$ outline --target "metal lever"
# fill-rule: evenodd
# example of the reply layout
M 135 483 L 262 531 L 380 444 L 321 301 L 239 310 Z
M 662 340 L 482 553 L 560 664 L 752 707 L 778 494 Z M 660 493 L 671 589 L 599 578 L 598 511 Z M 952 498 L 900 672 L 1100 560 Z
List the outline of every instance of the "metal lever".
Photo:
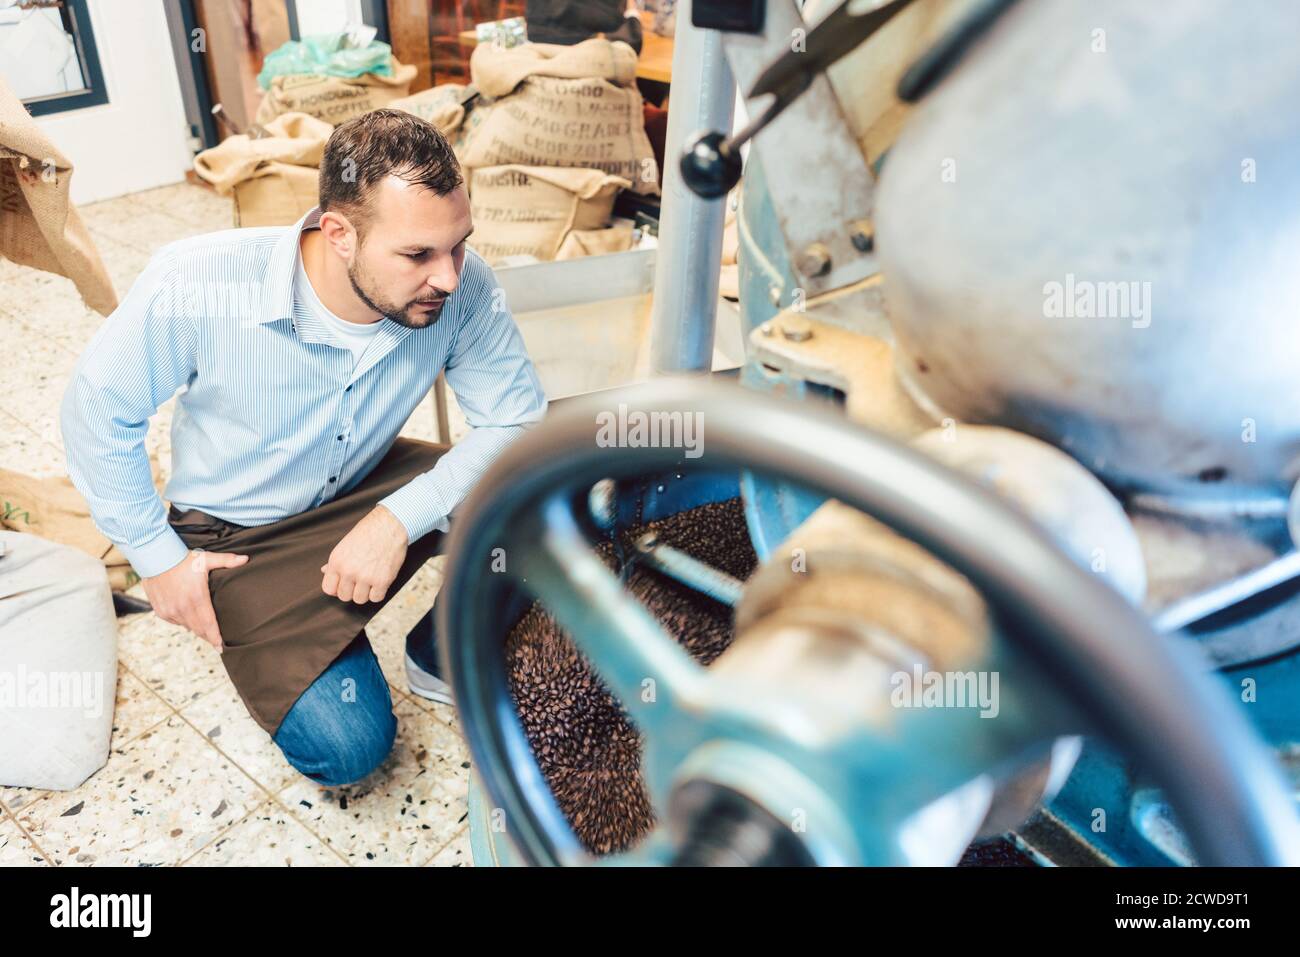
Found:
M 642 559 L 653 568 L 725 605 L 735 607 L 743 594 L 744 583 L 730 575 L 699 560 L 680 550 L 659 542 L 655 533 L 649 531 L 638 539 L 635 546 Z
M 892 0 L 874 7 L 860 0 L 847 0 L 808 33 L 801 48 L 789 50 L 767 67 L 756 80 L 747 95 L 747 99 L 771 93 L 775 98 L 762 114 L 732 136 L 714 130 L 697 134 L 686 147 L 680 161 L 683 180 L 692 191 L 703 198 L 717 198 L 729 192 L 739 180 L 741 173 L 740 147 L 772 121 L 806 90 L 816 76 L 872 35 L 895 15 L 910 4 L 913 0 Z
M 915 103 L 928 93 L 956 65 L 978 38 L 988 31 L 994 23 L 1016 0 L 987 0 L 973 9 L 945 35 L 910 66 L 900 79 L 897 90 L 898 99 L 907 103 Z

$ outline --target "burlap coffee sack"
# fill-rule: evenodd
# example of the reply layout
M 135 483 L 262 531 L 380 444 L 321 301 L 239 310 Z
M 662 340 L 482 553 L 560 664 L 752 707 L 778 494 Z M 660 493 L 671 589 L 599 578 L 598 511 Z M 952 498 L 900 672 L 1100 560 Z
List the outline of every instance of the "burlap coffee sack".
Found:
M 73 165 L 51 142 L 0 78 L 0 254 L 17 263 L 71 278 L 87 306 L 106 316 L 116 308 L 117 296 L 91 236 L 68 197 Z
M 304 113 L 292 112 L 277 117 L 264 127 L 272 136 L 252 139 L 245 135 L 232 136 L 216 147 L 202 152 L 195 158 L 195 172 L 224 195 L 233 193 L 235 204 L 235 224 L 244 227 L 289 225 L 318 203 L 318 168 L 326 142 L 333 129 L 330 124 Z
M 580 229 L 570 230 L 564 238 L 555 256 L 556 260 L 576 259 L 596 255 L 624 252 L 632 248 L 634 223 L 630 220 L 617 220 L 608 227 L 601 229 Z
M 124 591 L 140 579 L 125 557 L 94 525 L 86 502 L 67 476 L 54 475 L 38 477 L 0 468 L 0 527 L 30 534 L 73 547 L 103 562 L 113 590 Z M 151 454 L 149 459 L 154 485 L 160 492 L 164 484 L 156 457 Z
M 527 254 L 544 261 L 554 259 L 566 235 L 572 230 L 600 229 L 608 225 L 613 203 L 618 190 L 627 186 L 627 181 L 596 170 L 508 166 L 473 170 L 470 175 L 471 211 L 475 226 L 473 247 L 491 263 L 511 255 Z
M 288 112 L 303 112 L 333 125 L 338 125 L 354 117 L 373 110 L 389 106 L 393 100 L 406 97 L 417 72 L 415 65 L 404 65 L 392 58 L 393 76 L 381 76 L 371 73 L 352 78 L 307 74 L 274 77 L 257 111 L 256 122 L 265 125 L 278 116 Z
M 254 139 L 246 135 L 231 136 L 217 146 L 199 153 L 193 162 L 196 174 L 215 187 L 219 194 L 228 195 L 236 185 L 257 177 L 269 175 L 273 164 L 285 164 L 314 168 L 319 167 L 325 144 L 333 129 L 330 124 L 304 113 L 290 111 L 265 124 L 266 131 L 272 136 Z
M 624 88 L 601 78 L 565 79 L 537 76 L 525 80 L 507 97 L 474 109 L 479 121 L 467 134 L 460 155 L 462 165 L 473 169 L 505 165 L 541 166 L 597 169 L 628 180 L 633 191 L 646 195 L 659 193 L 657 165 L 645 131 L 642 99 L 635 87 Z
M 462 84 L 444 84 L 391 102 L 388 107 L 411 113 L 429 122 L 449 139 L 461 128 L 466 116 L 466 107 L 461 103 L 471 88 Z
M 571 46 L 553 44 L 527 43 L 509 48 L 489 43 L 479 44 L 471 56 L 470 66 L 472 82 L 485 97 L 495 99 L 510 95 L 528 77 L 539 76 L 567 79 L 599 78 L 623 87 L 632 87 L 635 83 L 637 55 L 629 45 L 600 38 L 592 38 Z
M 239 183 L 234 187 L 235 213 L 236 225 L 242 227 L 291 225 L 319 203 L 319 171 L 315 168 L 272 162 L 265 170 L 265 174 Z

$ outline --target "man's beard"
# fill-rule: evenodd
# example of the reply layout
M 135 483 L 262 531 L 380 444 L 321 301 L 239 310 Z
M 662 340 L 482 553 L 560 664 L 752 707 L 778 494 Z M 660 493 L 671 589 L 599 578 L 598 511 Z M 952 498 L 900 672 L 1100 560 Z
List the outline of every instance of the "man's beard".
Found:
M 366 278 L 355 261 L 348 267 L 348 276 L 355 294 L 371 309 L 388 319 L 404 327 L 415 329 L 424 328 L 435 323 L 440 316 L 447 295 L 415 299 L 401 306 L 376 298 L 377 294 L 368 293 L 363 287 L 362 280 Z M 414 305 L 427 302 L 437 303 L 433 309 L 413 315 L 410 311 Z

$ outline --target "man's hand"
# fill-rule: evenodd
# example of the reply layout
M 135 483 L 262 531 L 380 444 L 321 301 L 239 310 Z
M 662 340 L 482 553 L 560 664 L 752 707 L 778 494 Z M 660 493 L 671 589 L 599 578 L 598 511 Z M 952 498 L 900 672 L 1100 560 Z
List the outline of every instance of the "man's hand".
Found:
M 382 601 L 403 563 L 409 545 L 405 527 L 384 506 L 376 506 L 335 546 L 326 565 L 320 567 L 323 574 L 322 589 L 325 594 L 358 604 Z
M 155 576 L 142 579 L 143 586 L 156 614 L 165 621 L 185 627 L 212 645 L 220 653 L 224 647 L 211 600 L 208 573 L 213 569 L 238 567 L 247 561 L 247 556 L 230 553 L 207 552 L 196 548 L 186 559 L 167 571 Z

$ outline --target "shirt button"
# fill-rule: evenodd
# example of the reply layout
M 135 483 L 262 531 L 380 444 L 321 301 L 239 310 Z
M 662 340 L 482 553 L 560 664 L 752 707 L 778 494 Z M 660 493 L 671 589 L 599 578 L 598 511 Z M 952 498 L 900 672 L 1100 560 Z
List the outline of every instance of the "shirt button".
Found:
M 328 481 L 329 483 L 333 483 L 336 481 L 336 477 L 329 477 Z
M 339 435 L 335 438 L 339 441 L 342 441 L 344 437 L 342 436 L 344 435 Z
M 345 392 L 349 392 L 352 390 L 352 386 L 350 385 L 345 388 Z

